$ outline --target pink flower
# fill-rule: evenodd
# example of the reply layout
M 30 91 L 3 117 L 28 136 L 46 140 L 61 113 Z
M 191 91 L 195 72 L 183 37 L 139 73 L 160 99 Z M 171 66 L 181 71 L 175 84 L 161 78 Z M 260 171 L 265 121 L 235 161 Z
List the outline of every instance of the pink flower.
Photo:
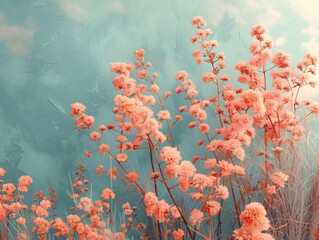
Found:
M 157 202 L 153 209 L 153 214 L 155 219 L 160 222 L 160 223 L 165 221 L 166 219 L 167 214 L 170 208 L 170 205 L 166 203 L 165 199 Z
M 153 210 L 156 205 L 158 201 L 158 199 L 155 194 L 156 193 L 151 192 L 147 192 L 144 197 L 144 203 L 146 207 L 146 215 L 148 216 L 152 216 L 153 214 Z
M 156 197 L 155 193 L 151 192 L 147 192 L 144 197 L 144 202 L 145 206 L 148 206 L 146 207 L 153 205 L 154 205 L 158 202 L 158 198 Z
M 218 202 L 213 200 L 211 201 L 207 201 L 205 205 L 205 211 L 208 212 L 209 215 L 212 216 L 216 215 L 220 210 L 221 208 L 221 204 Z
M 115 194 L 114 193 L 111 189 L 107 188 L 105 188 L 102 192 L 101 196 L 102 196 L 103 199 L 107 200 L 112 198 L 113 199 L 115 198 Z
M 182 240 L 184 235 L 184 231 L 183 230 L 179 228 L 180 229 L 178 229 L 174 231 L 173 232 L 173 239 L 176 240 Z
M 229 76 L 227 75 L 221 75 L 220 78 L 220 80 L 224 81 L 228 81 L 229 80 Z
M 192 55 L 192 56 L 196 58 L 201 56 L 202 53 L 201 50 L 197 49 L 195 49 Z
M 178 186 L 179 184 L 179 189 L 184 192 L 188 190 L 190 186 L 190 180 L 187 178 L 181 177 L 180 179 L 179 177 Z
M 179 165 L 175 164 L 168 164 L 165 168 L 165 170 L 164 171 L 168 178 L 172 179 L 176 177 L 178 173 L 179 167 Z
M 32 231 L 37 233 L 39 235 L 43 235 L 47 233 L 49 231 L 50 227 L 50 223 L 45 219 L 41 217 L 38 217 L 33 221 L 35 226 L 33 227 Z
M 151 92 L 157 93 L 159 89 L 159 86 L 156 84 L 152 84 L 149 89 Z
M 151 179 L 156 179 L 160 177 L 160 173 L 158 172 L 152 172 L 149 177 Z
M 283 188 L 285 183 L 288 179 L 288 175 L 285 174 L 281 172 L 278 172 L 271 174 L 270 178 L 274 184 L 278 186 L 279 188 Z
M 267 185 L 264 189 L 265 193 L 267 194 L 269 198 L 274 194 L 276 193 L 276 187 L 275 185 L 271 185 L 267 184 Z
M 104 166 L 103 165 L 99 165 L 96 169 L 96 174 L 97 176 L 101 176 L 101 174 L 103 170 Z
M 204 133 L 208 133 L 210 129 L 210 126 L 206 123 L 201 123 L 199 126 L 199 128 L 200 132 Z
M 84 116 L 83 121 L 86 126 L 86 127 L 90 129 L 90 127 L 94 124 L 95 120 L 96 119 L 92 116 Z
M 192 179 L 192 186 L 198 189 L 200 192 L 204 190 L 204 188 L 208 187 L 212 187 L 215 183 L 215 179 L 214 177 L 210 177 L 206 175 L 202 174 L 195 174 Z
M 85 112 L 86 108 L 86 106 L 81 103 L 77 102 L 76 102 L 72 104 L 71 105 L 71 116 L 78 115 L 79 115 Z
M 206 23 L 201 16 L 195 16 L 197 17 L 193 17 L 192 21 L 192 25 L 197 25 L 202 27 L 206 25 Z
M 129 75 L 131 70 L 134 68 L 132 64 L 128 64 L 119 62 L 114 62 L 116 63 L 111 63 L 111 69 L 110 67 L 111 72 L 115 72 L 119 74 L 123 74 L 127 76 Z
M 256 39 L 262 41 L 263 39 L 263 35 L 266 31 L 264 27 L 260 24 L 258 24 L 254 26 L 253 27 L 251 31 L 251 36 L 256 37 Z
M 138 173 L 137 173 L 134 171 L 127 173 L 124 177 L 130 182 L 136 182 L 138 178 Z
M 204 215 L 203 212 L 198 209 L 194 208 L 191 213 L 190 218 L 190 223 L 193 225 L 197 225 L 198 227 L 203 220 Z
M 236 165 L 234 165 L 232 169 L 233 173 L 237 175 L 242 176 L 246 174 L 246 172 L 244 168 L 240 166 Z
M 170 112 L 166 110 L 161 110 L 163 111 L 159 111 L 157 115 L 160 120 L 169 120 L 171 118 L 170 113 Z
M 263 116 L 265 113 L 265 107 L 263 103 L 263 99 L 262 94 L 258 91 L 252 90 L 248 90 L 241 93 L 240 98 L 242 101 L 244 106 L 249 108 L 258 116 Z
M 210 159 L 208 159 L 204 162 L 206 163 L 204 164 L 206 169 L 210 169 L 214 168 L 215 164 L 216 166 L 217 160 L 214 158 Z
M 177 207 L 176 206 L 172 206 L 170 209 L 170 211 L 173 217 L 176 218 L 180 218 L 181 217 L 180 212 L 179 212 Z
M 317 103 L 311 103 L 313 104 L 309 104 L 307 107 L 308 111 L 315 115 L 315 116 L 319 116 L 319 104 Z
M 0 222 L 3 222 L 6 217 L 7 211 L 5 207 L 1 202 L 0 205 Z
M 110 168 L 107 172 L 107 174 L 110 178 L 114 180 L 115 179 L 116 179 L 118 175 L 118 171 L 116 167 L 112 168 Z
M 139 78 L 144 79 L 147 77 L 147 71 L 148 70 L 144 69 L 140 71 L 139 71 L 137 75 L 138 75 Z
M 223 199 L 224 200 L 228 198 L 229 194 L 228 189 L 227 187 L 223 185 L 218 185 L 220 186 L 216 187 L 215 191 L 216 193 L 216 197 L 219 197 Z
M 128 157 L 125 153 L 121 153 L 116 155 L 116 160 L 120 162 L 124 162 L 128 161 Z
M 100 154 L 104 156 L 109 150 L 109 145 L 107 144 L 103 144 L 105 143 L 101 144 L 100 145 L 98 148 L 99 153 L 100 151 Z
M 88 157 L 92 157 L 92 154 L 89 150 L 85 150 L 84 154 Z
M 163 147 L 160 153 L 160 158 L 168 164 L 175 164 L 179 163 L 182 158 L 181 157 L 180 153 L 177 149 L 176 147 L 164 146 L 166 147 Z
M 191 198 L 195 200 L 198 200 L 204 197 L 204 195 L 203 194 L 199 192 L 194 192 L 196 193 L 191 193 Z
M 16 219 L 17 224 L 22 225 L 26 224 L 26 219 L 24 217 L 20 217 Z
M 134 52 L 134 56 L 137 58 L 143 58 L 144 54 L 145 54 L 145 50 L 143 49 L 138 49 L 140 50 L 135 50 Z
M 90 135 L 90 137 L 91 141 L 95 141 L 99 139 L 101 137 L 101 133 L 97 132 L 92 132 Z
M 276 65 L 277 65 L 278 68 L 285 68 L 289 66 L 290 64 L 289 65 L 290 56 L 282 51 L 278 51 L 273 57 L 272 62 Z
M 128 140 L 127 137 L 123 136 L 125 135 L 120 135 L 116 138 L 116 142 L 117 141 L 122 143 L 127 141 Z
M 180 176 L 182 178 L 188 178 L 194 175 L 196 171 L 196 168 L 192 162 L 186 160 L 181 162 L 178 168 L 178 173 L 177 171 L 178 176 Z
M 182 70 L 183 71 L 179 71 L 176 75 L 176 80 L 182 80 L 182 81 L 186 79 L 187 77 L 188 79 L 188 73 L 186 71 Z
M 81 220 L 79 216 L 75 215 L 69 215 L 67 216 L 67 220 L 70 224 L 72 229 L 73 228 L 77 228 L 76 227 L 80 221 Z
M 26 192 L 28 191 L 28 187 L 32 184 L 33 181 L 31 177 L 29 176 L 21 176 L 18 181 L 18 190 L 21 192 Z
M 4 176 L 6 173 L 5 169 L 1 168 L 0 169 L 0 176 Z
M 270 226 L 268 218 L 266 216 L 267 213 L 263 205 L 257 202 L 253 202 L 245 206 L 245 210 L 240 214 L 240 219 L 243 223 L 243 226 L 250 229 L 255 230 L 263 231 L 268 229 Z

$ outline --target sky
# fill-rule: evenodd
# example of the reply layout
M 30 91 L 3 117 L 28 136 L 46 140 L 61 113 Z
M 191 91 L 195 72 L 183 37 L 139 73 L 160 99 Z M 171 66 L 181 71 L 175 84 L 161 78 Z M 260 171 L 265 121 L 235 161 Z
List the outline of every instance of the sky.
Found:
M 191 0 L 38 0 L 0 0 L 0 166 L 13 170 L 9 173 L 15 177 L 24 174 L 30 174 L 34 179 L 34 188 L 47 188 L 51 185 L 57 186 L 63 195 L 69 186 L 68 178 L 75 165 L 81 162 L 87 163 L 93 172 L 95 167 L 104 161 L 97 156 L 89 160 L 84 157 L 83 151 L 93 145 L 89 142 L 87 133 L 78 132 L 72 119 L 69 114 L 71 103 L 78 101 L 84 103 L 88 108 L 88 113 L 95 116 L 98 123 L 113 122 L 111 111 L 115 94 L 112 85 L 112 75 L 109 70 L 111 62 L 133 62 L 133 50 L 145 48 L 147 60 L 152 62 L 154 71 L 158 72 L 159 85 L 162 89 L 173 90 L 175 85 L 174 77 L 176 72 L 183 69 L 187 70 L 203 95 L 207 97 L 212 93 L 200 83 L 200 79 L 205 67 L 196 65 L 191 55 L 195 48 L 190 41 L 195 29 L 191 25 L 191 17 L 201 15 L 207 22 L 207 26 L 213 30 L 213 38 L 219 42 L 219 49 L 225 52 L 227 67 L 232 81 L 236 82 L 234 66 L 237 61 L 249 59 L 250 30 L 253 25 L 261 22 L 268 30 L 268 35 L 274 40 L 274 50 L 283 50 L 289 52 L 293 63 L 299 62 L 307 51 L 319 55 L 319 0 L 245 0 L 239 1 Z M 314 90 L 310 89 L 300 94 L 308 98 L 319 100 L 318 88 Z M 180 144 L 185 144 L 189 133 L 181 133 Z M 188 155 L 187 148 L 184 154 Z

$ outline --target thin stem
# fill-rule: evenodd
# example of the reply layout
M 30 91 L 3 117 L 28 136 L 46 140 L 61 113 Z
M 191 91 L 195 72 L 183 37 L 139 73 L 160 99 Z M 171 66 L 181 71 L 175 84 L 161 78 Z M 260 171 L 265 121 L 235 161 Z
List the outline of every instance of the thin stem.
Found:
M 159 158 L 156 150 L 154 146 L 152 141 L 149 136 L 147 136 L 150 144 L 152 145 L 150 146 L 154 149 L 155 157 L 156 155 L 157 163 L 160 171 L 161 177 L 162 175 L 163 182 L 169 194 L 171 199 L 179 212 L 184 223 L 190 236 L 192 240 L 194 239 L 189 226 L 188 227 L 187 221 L 181 210 L 180 210 L 178 205 L 172 194 L 170 189 L 168 185 L 167 184 L 166 180 L 159 162 Z
M 155 170 L 153 158 L 151 143 L 149 142 L 148 141 L 149 147 L 150 157 L 151 161 L 152 171 L 154 174 Z M 162 240 L 162 234 L 161 227 L 159 221 L 157 221 L 157 224 L 159 235 L 160 240 Z M 158 198 L 158 192 L 156 178 L 153 179 L 154 183 L 155 193 Z

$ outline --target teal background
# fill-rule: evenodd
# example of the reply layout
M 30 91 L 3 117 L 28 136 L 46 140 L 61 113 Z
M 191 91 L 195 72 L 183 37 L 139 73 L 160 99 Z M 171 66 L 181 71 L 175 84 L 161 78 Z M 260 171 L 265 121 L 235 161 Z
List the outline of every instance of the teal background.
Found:
M 72 119 L 69 114 L 70 104 L 76 101 L 84 103 L 88 108 L 88 113 L 95 116 L 98 123 L 114 122 L 111 111 L 115 94 L 112 84 L 113 75 L 109 70 L 111 62 L 134 62 L 133 52 L 135 49 L 144 48 L 146 52 L 146 59 L 152 62 L 154 71 L 159 72 L 158 83 L 162 89 L 174 91 L 176 83 L 174 79 L 176 71 L 183 69 L 187 70 L 201 92 L 202 96 L 209 97 L 214 91 L 201 84 L 201 75 L 207 67 L 196 65 L 191 55 L 195 47 L 189 41 L 195 31 L 190 22 L 193 16 L 202 15 L 213 32 L 213 38 L 220 43 L 219 50 L 226 52 L 226 71 L 231 77 L 230 82 L 236 84 L 235 62 L 249 59 L 250 30 L 252 26 L 258 23 L 264 24 L 274 41 L 274 50 L 282 49 L 292 54 L 292 62 L 298 62 L 306 51 L 319 52 L 319 34 L 316 28 L 319 22 L 315 0 L 303 5 L 301 1 L 272 1 L 262 0 L 258 1 L 168 0 L 59 0 L 0 0 L 0 167 L 6 168 L 8 172 L 7 179 L 14 179 L 23 174 L 31 175 L 34 180 L 32 190 L 47 189 L 52 185 L 57 187 L 61 199 L 65 199 L 70 188 L 69 175 L 78 163 L 85 163 L 90 169 L 89 175 L 93 175 L 95 167 L 103 163 L 107 165 L 108 161 L 97 155 L 91 159 L 84 158 L 83 152 L 87 148 L 95 148 L 89 141 L 87 132 L 78 132 Z M 188 147 L 193 136 L 191 132 L 181 127 L 175 132 L 182 151 L 182 157 L 188 159 L 191 155 L 192 149 Z M 103 186 L 112 186 L 106 177 L 97 179 L 92 176 L 93 182 L 93 194 L 99 194 L 98 190 Z M 307 89 L 303 94 L 312 99 L 318 100 L 318 90 Z M 169 102 L 172 109 L 176 109 L 178 100 L 174 98 Z M 140 161 L 145 161 L 145 153 L 141 152 L 135 157 Z M 134 166 L 143 171 L 147 168 L 140 162 Z

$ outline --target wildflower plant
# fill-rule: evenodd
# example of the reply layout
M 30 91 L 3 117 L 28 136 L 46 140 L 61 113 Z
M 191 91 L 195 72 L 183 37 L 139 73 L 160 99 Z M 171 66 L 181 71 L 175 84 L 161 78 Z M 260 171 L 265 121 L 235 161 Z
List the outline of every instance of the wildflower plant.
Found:
M 213 31 L 205 28 L 206 22 L 199 15 L 191 20 L 196 32 L 191 40 L 196 46 L 193 56 L 196 63 L 209 65 L 209 71 L 202 73 L 202 83 L 211 89 L 212 95 L 207 99 L 202 99 L 196 86 L 185 70 L 178 71 L 175 77 L 177 86 L 174 93 L 160 90 L 157 73 L 151 70 L 152 64 L 146 60 L 146 52 L 142 49 L 134 51 L 135 60 L 134 64 L 120 62 L 112 63 L 110 70 L 116 75 L 112 81 L 118 94 L 114 98 L 114 122 L 95 126 L 95 118 L 89 115 L 85 105 L 78 102 L 71 104 L 71 116 L 75 117 L 76 128 L 80 131 L 87 131 L 91 141 L 96 143 L 95 149 L 84 150 L 88 158 L 97 153 L 106 160 L 96 168 L 96 176 L 106 175 L 112 181 L 118 181 L 134 191 L 141 198 L 141 203 L 131 202 L 123 203 L 120 210 L 124 217 L 117 230 L 113 231 L 110 225 L 115 225 L 112 203 L 117 201 L 117 195 L 111 188 L 105 187 L 97 200 L 89 198 L 89 181 L 86 176 L 86 167 L 82 164 L 78 166 L 72 185 L 71 199 L 75 205 L 65 218 L 49 213 L 57 204 L 55 191 L 50 198 L 38 193 L 32 207 L 21 203 L 23 199 L 21 192 L 26 192 L 33 179 L 23 176 L 19 180 L 17 189 L 12 183 L 1 183 L 0 212 L 0 221 L 4 229 L 1 234 L 7 236 L 14 230 L 19 239 L 27 239 L 31 236 L 46 240 L 49 234 L 69 239 L 124 239 L 134 236 L 143 239 L 205 239 L 270 240 L 285 236 L 287 224 L 277 219 L 283 219 L 282 206 L 278 205 L 293 173 L 287 156 L 298 149 L 306 134 L 305 122 L 308 118 L 319 115 L 319 104 L 306 99 L 300 99 L 300 92 L 309 87 L 315 87 L 317 58 L 309 53 L 294 67 L 290 62 L 290 55 L 282 51 L 272 53 L 272 42 L 263 26 L 257 25 L 252 28 L 251 34 L 253 41 L 250 46 L 251 59 L 237 63 L 234 68 L 239 72 L 238 81 L 242 87 L 235 87 L 234 80 L 226 74 L 225 53 L 218 51 L 218 42 L 210 39 Z M 201 136 L 192 145 L 199 149 L 199 154 L 186 159 L 174 136 L 174 127 L 183 123 Z M 133 168 L 134 152 L 148 151 L 143 160 L 148 168 L 146 173 Z M 184 102 L 175 113 L 169 110 L 167 100 L 177 94 Z M 250 160 L 246 153 L 252 144 L 259 152 Z M 260 164 L 259 169 L 251 171 L 253 160 Z M 26 221 L 31 220 L 31 230 L 27 231 Z M 148 177 L 148 185 L 140 179 Z M 0 168 L 0 175 L 5 175 L 5 170 Z

